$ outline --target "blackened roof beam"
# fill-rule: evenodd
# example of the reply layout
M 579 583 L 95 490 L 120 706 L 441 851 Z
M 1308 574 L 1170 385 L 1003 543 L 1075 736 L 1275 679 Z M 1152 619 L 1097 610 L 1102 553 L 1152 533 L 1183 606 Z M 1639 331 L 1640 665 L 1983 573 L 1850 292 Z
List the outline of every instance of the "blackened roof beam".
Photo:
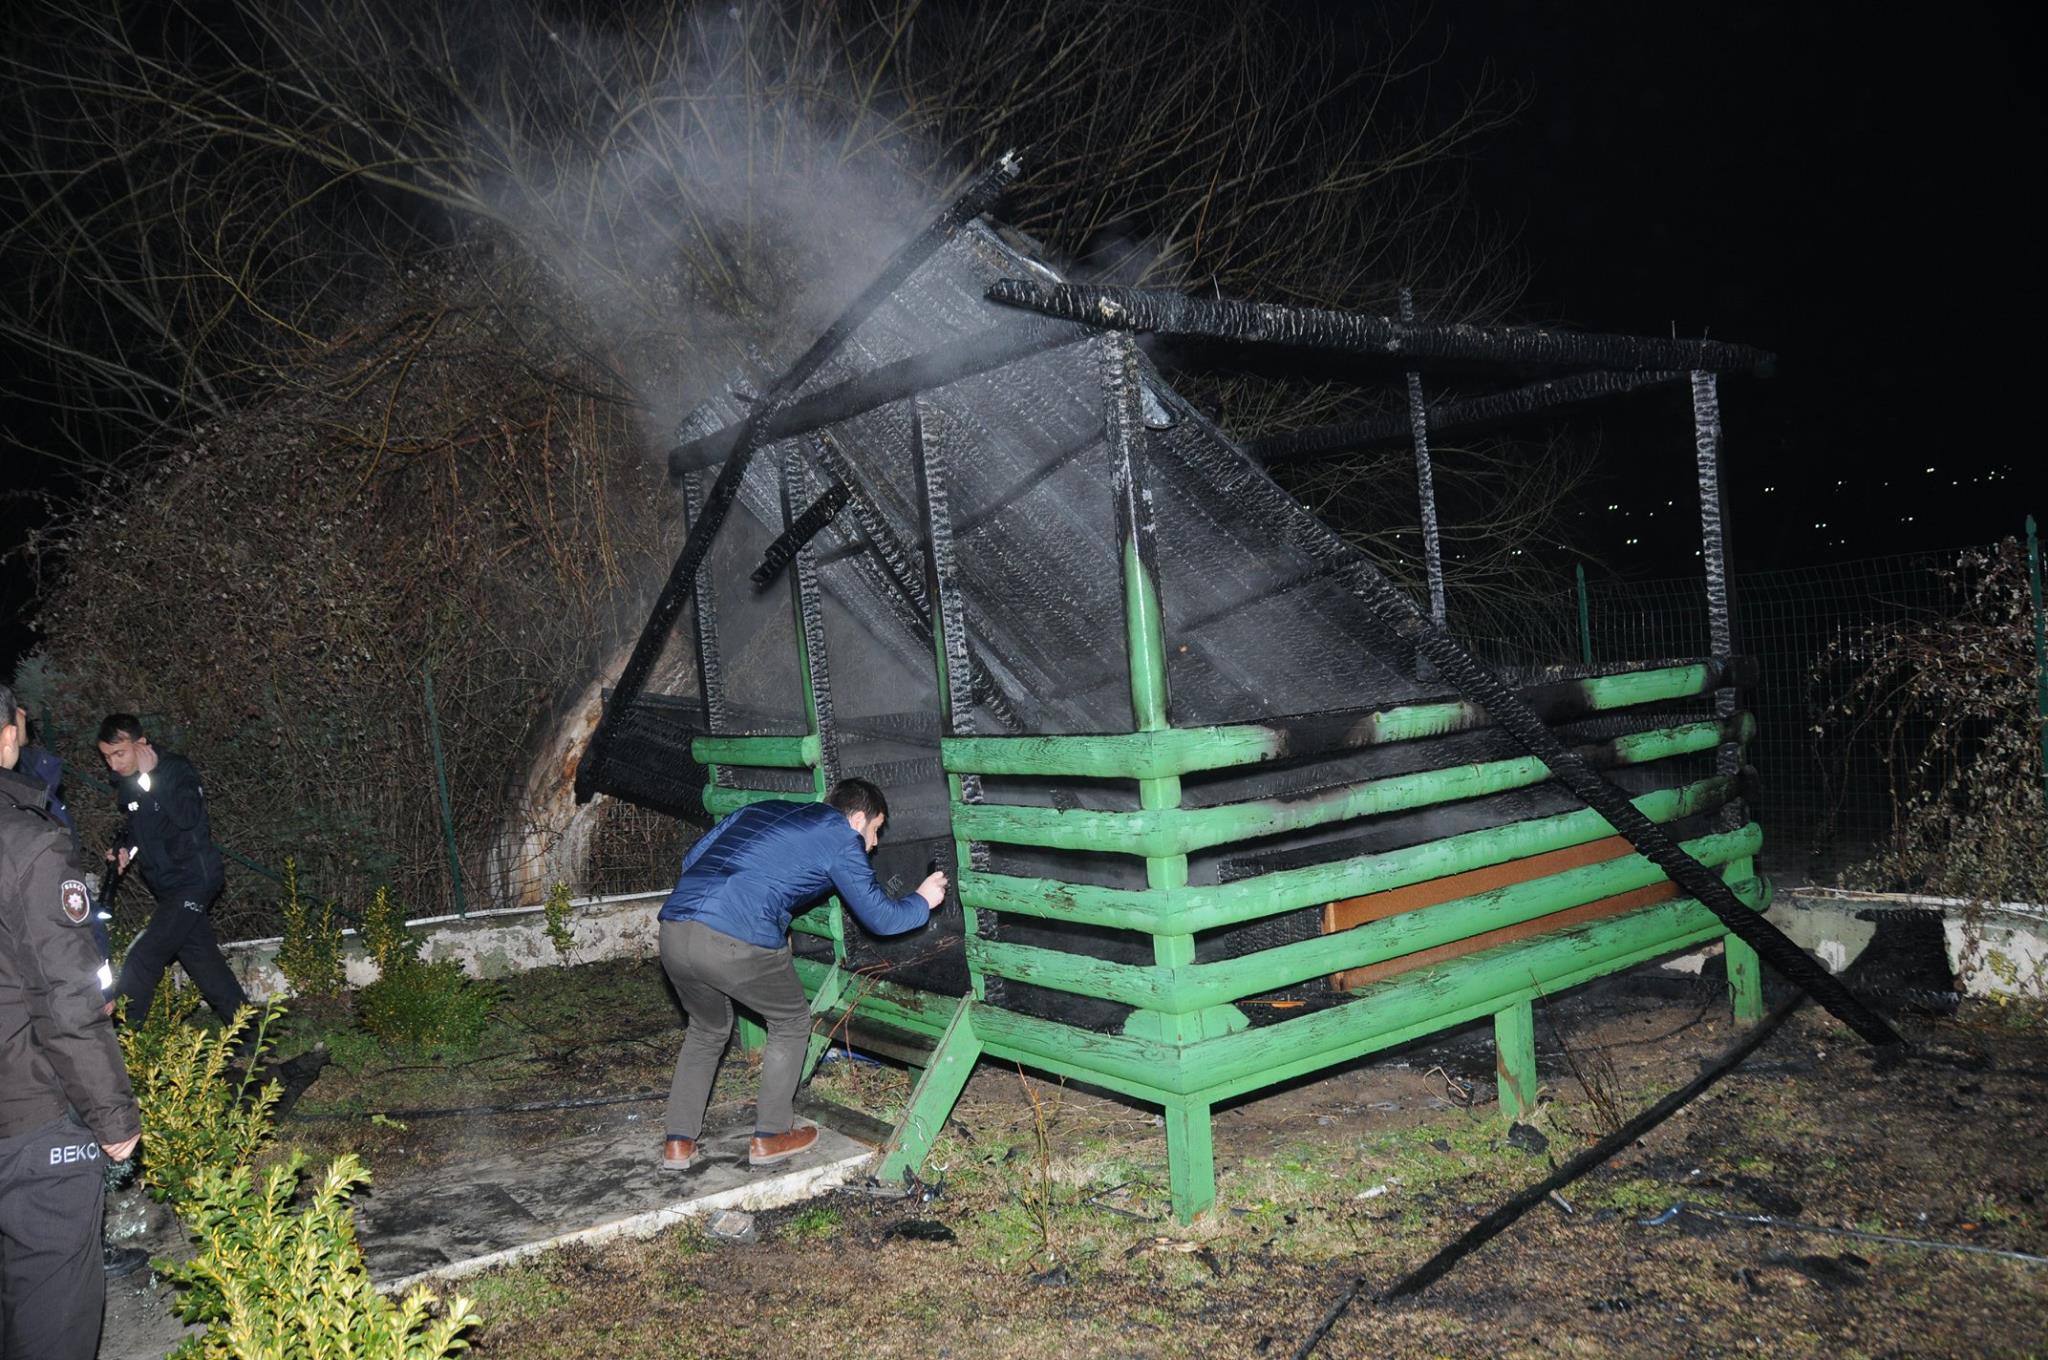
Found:
M 1021 325 L 1013 319 L 978 333 L 885 365 L 791 403 L 767 419 L 762 437 L 767 444 L 814 431 L 894 402 L 1087 338 L 1092 332 L 1088 327 L 1062 322 L 1031 321 Z M 747 422 L 742 421 L 673 447 L 668 456 L 669 475 L 677 480 L 691 471 L 716 465 L 726 460 Z
M 623 713 L 633 707 L 686 602 L 694 595 L 697 575 L 739 491 L 749 460 L 767 441 L 766 427 L 793 403 L 795 395 L 902 282 L 967 222 L 992 208 L 1022 168 L 1014 153 L 1007 153 L 890 258 L 868 285 L 762 397 L 737 431 L 732 450 L 707 494 L 682 549 L 618 678 L 613 700 L 605 705 L 596 728 L 576 768 L 576 797 L 580 803 L 607 789 L 607 759 Z
M 1486 326 L 1409 321 L 1317 308 L 1199 298 L 1163 291 L 1006 278 L 993 283 L 986 295 L 993 301 L 1096 327 L 1249 344 L 1275 344 L 1371 355 L 1407 361 L 1448 361 L 1648 371 L 1675 370 L 1769 374 L 1775 361 L 1770 353 L 1748 346 L 1708 340 L 1662 339 L 1534 327 Z
M 813 538 L 833 521 L 850 498 L 850 491 L 844 483 L 836 481 L 794 520 L 788 529 L 769 545 L 761 562 L 751 574 L 753 585 L 763 586 L 773 580 Z

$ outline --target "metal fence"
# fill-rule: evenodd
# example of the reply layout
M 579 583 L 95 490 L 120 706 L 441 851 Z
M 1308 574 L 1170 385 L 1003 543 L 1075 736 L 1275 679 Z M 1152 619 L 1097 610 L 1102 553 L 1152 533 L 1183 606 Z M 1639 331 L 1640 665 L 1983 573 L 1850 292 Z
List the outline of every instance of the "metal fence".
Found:
M 1871 854 L 1892 830 L 1893 798 L 1879 736 L 1831 719 L 1846 689 L 1851 673 L 1826 663 L 1830 647 L 1862 634 L 1952 611 L 1959 597 L 1953 578 L 1961 549 L 1738 574 L 1732 578 L 1735 651 L 1760 661 L 1761 681 L 1749 699 L 1760 729 L 1750 755 L 1761 777 L 1760 817 L 1766 829 L 1766 867 L 1784 883 L 1825 882 Z M 1471 639 L 1474 649 L 1499 664 L 1618 663 L 1708 654 L 1707 604 L 1703 577 L 1643 581 L 1561 582 L 1554 596 L 1525 611 L 1505 634 Z M 1909 747 L 1926 738 L 1929 718 L 1908 715 L 1901 733 Z

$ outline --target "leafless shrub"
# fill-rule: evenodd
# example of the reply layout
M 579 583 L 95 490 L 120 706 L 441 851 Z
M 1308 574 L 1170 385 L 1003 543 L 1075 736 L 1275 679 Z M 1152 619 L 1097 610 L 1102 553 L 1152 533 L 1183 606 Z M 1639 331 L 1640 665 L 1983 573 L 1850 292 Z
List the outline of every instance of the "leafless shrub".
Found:
M 473 880 L 551 719 L 617 656 L 679 536 L 657 452 L 677 415 L 749 356 L 795 350 L 939 195 L 1006 146 L 1028 145 L 1031 172 L 1007 214 L 1059 256 L 1119 281 L 1384 308 L 1405 283 L 1425 315 L 1497 316 L 1516 287 L 1492 238 L 1463 212 L 1455 155 L 1510 110 L 1483 88 L 1444 111 L 1403 95 L 1427 82 L 1428 61 L 1394 36 L 1342 47 L 1261 8 L 1166 23 L 1136 0 L 1042 0 L 1030 5 L 625 5 L 578 29 L 541 4 L 302 0 L 157 10 L 146 29 L 113 0 L 43 1 L 14 12 L 0 101 L 9 167 L 0 240 L 0 342 L 26 358 L 8 390 L 49 413 L 42 453 L 75 469 L 77 505 L 29 554 L 48 584 L 41 694 L 77 761 L 91 758 L 80 736 L 109 707 L 158 712 L 208 775 L 224 840 L 264 863 L 295 856 L 310 887 L 350 903 L 385 882 L 414 910 L 446 903 L 423 676 L 432 673 L 466 870 Z M 1345 413 L 1359 400 L 1349 384 L 1210 381 L 1201 397 L 1245 434 Z M 1335 463 L 1301 484 L 1337 512 L 1345 478 L 1378 478 L 1392 463 Z M 1441 478 L 1498 478 L 1449 454 Z M 592 842 L 655 844 L 638 823 Z M 1486 530 L 1504 543 L 1543 513 Z M 1380 547 L 1397 542 L 1398 525 L 1372 520 Z
M 1824 754 L 1862 740 L 1879 743 L 1894 810 L 1890 838 L 1872 857 L 1843 876 L 1854 887 L 1925 892 L 1980 901 L 2041 901 L 2048 890 L 2048 814 L 2043 801 L 2042 745 L 2027 559 L 2023 545 L 2010 538 L 1993 548 L 1966 550 L 1943 575 L 1953 604 L 1947 610 L 1903 623 L 1857 629 L 1834 641 L 1814 664 L 1816 682 L 1847 672 L 1848 686 L 1813 728 Z

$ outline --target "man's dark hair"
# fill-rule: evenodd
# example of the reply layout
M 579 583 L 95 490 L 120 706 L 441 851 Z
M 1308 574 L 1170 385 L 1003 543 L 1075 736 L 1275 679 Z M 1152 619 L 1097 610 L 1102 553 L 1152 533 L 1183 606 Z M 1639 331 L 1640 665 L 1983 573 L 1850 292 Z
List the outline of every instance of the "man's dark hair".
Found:
M 17 711 L 20 706 L 10 684 L 5 681 L 0 681 L 0 726 L 10 725 L 14 723 Z
M 136 715 L 125 713 L 114 713 L 106 716 L 99 727 L 97 743 L 109 744 L 125 739 L 143 739 L 146 734 L 140 719 Z
M 857 778 L 846 778 L 838 782 L 831 790 L 826 800 L 829 805 L 850 817 L 857 813 L 866 813 L 870 821 L 886 818 L 888 814 L 887 801 L 881 789 L 873 783 Z

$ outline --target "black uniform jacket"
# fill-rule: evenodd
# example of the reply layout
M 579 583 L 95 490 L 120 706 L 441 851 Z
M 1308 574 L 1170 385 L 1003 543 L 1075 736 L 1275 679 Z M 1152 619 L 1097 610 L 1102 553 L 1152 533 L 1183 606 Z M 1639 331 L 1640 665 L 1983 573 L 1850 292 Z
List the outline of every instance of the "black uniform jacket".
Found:
M 116 798 L 126 822 L 124 845 L 141 850 L 136 864 L 155 899 L 161 902 L 209 905 L 224 885 L 221 853 L 213 844 L 200 777 L 189 761 L 173 753 L 161 753 L 152 771 L 116 780 Z
M 140 1132 L 139 1114 L 111 1021 L 104 1014 L 99 971 L 103 963 L 91 929 L 95 906 L 67 831 L 44 811 L 46 791 L 41 784 L 10 770 L 0 770 L 0 1138 L 38 1130 L 73 1108 L 102 1144 L 117 1144 Z

